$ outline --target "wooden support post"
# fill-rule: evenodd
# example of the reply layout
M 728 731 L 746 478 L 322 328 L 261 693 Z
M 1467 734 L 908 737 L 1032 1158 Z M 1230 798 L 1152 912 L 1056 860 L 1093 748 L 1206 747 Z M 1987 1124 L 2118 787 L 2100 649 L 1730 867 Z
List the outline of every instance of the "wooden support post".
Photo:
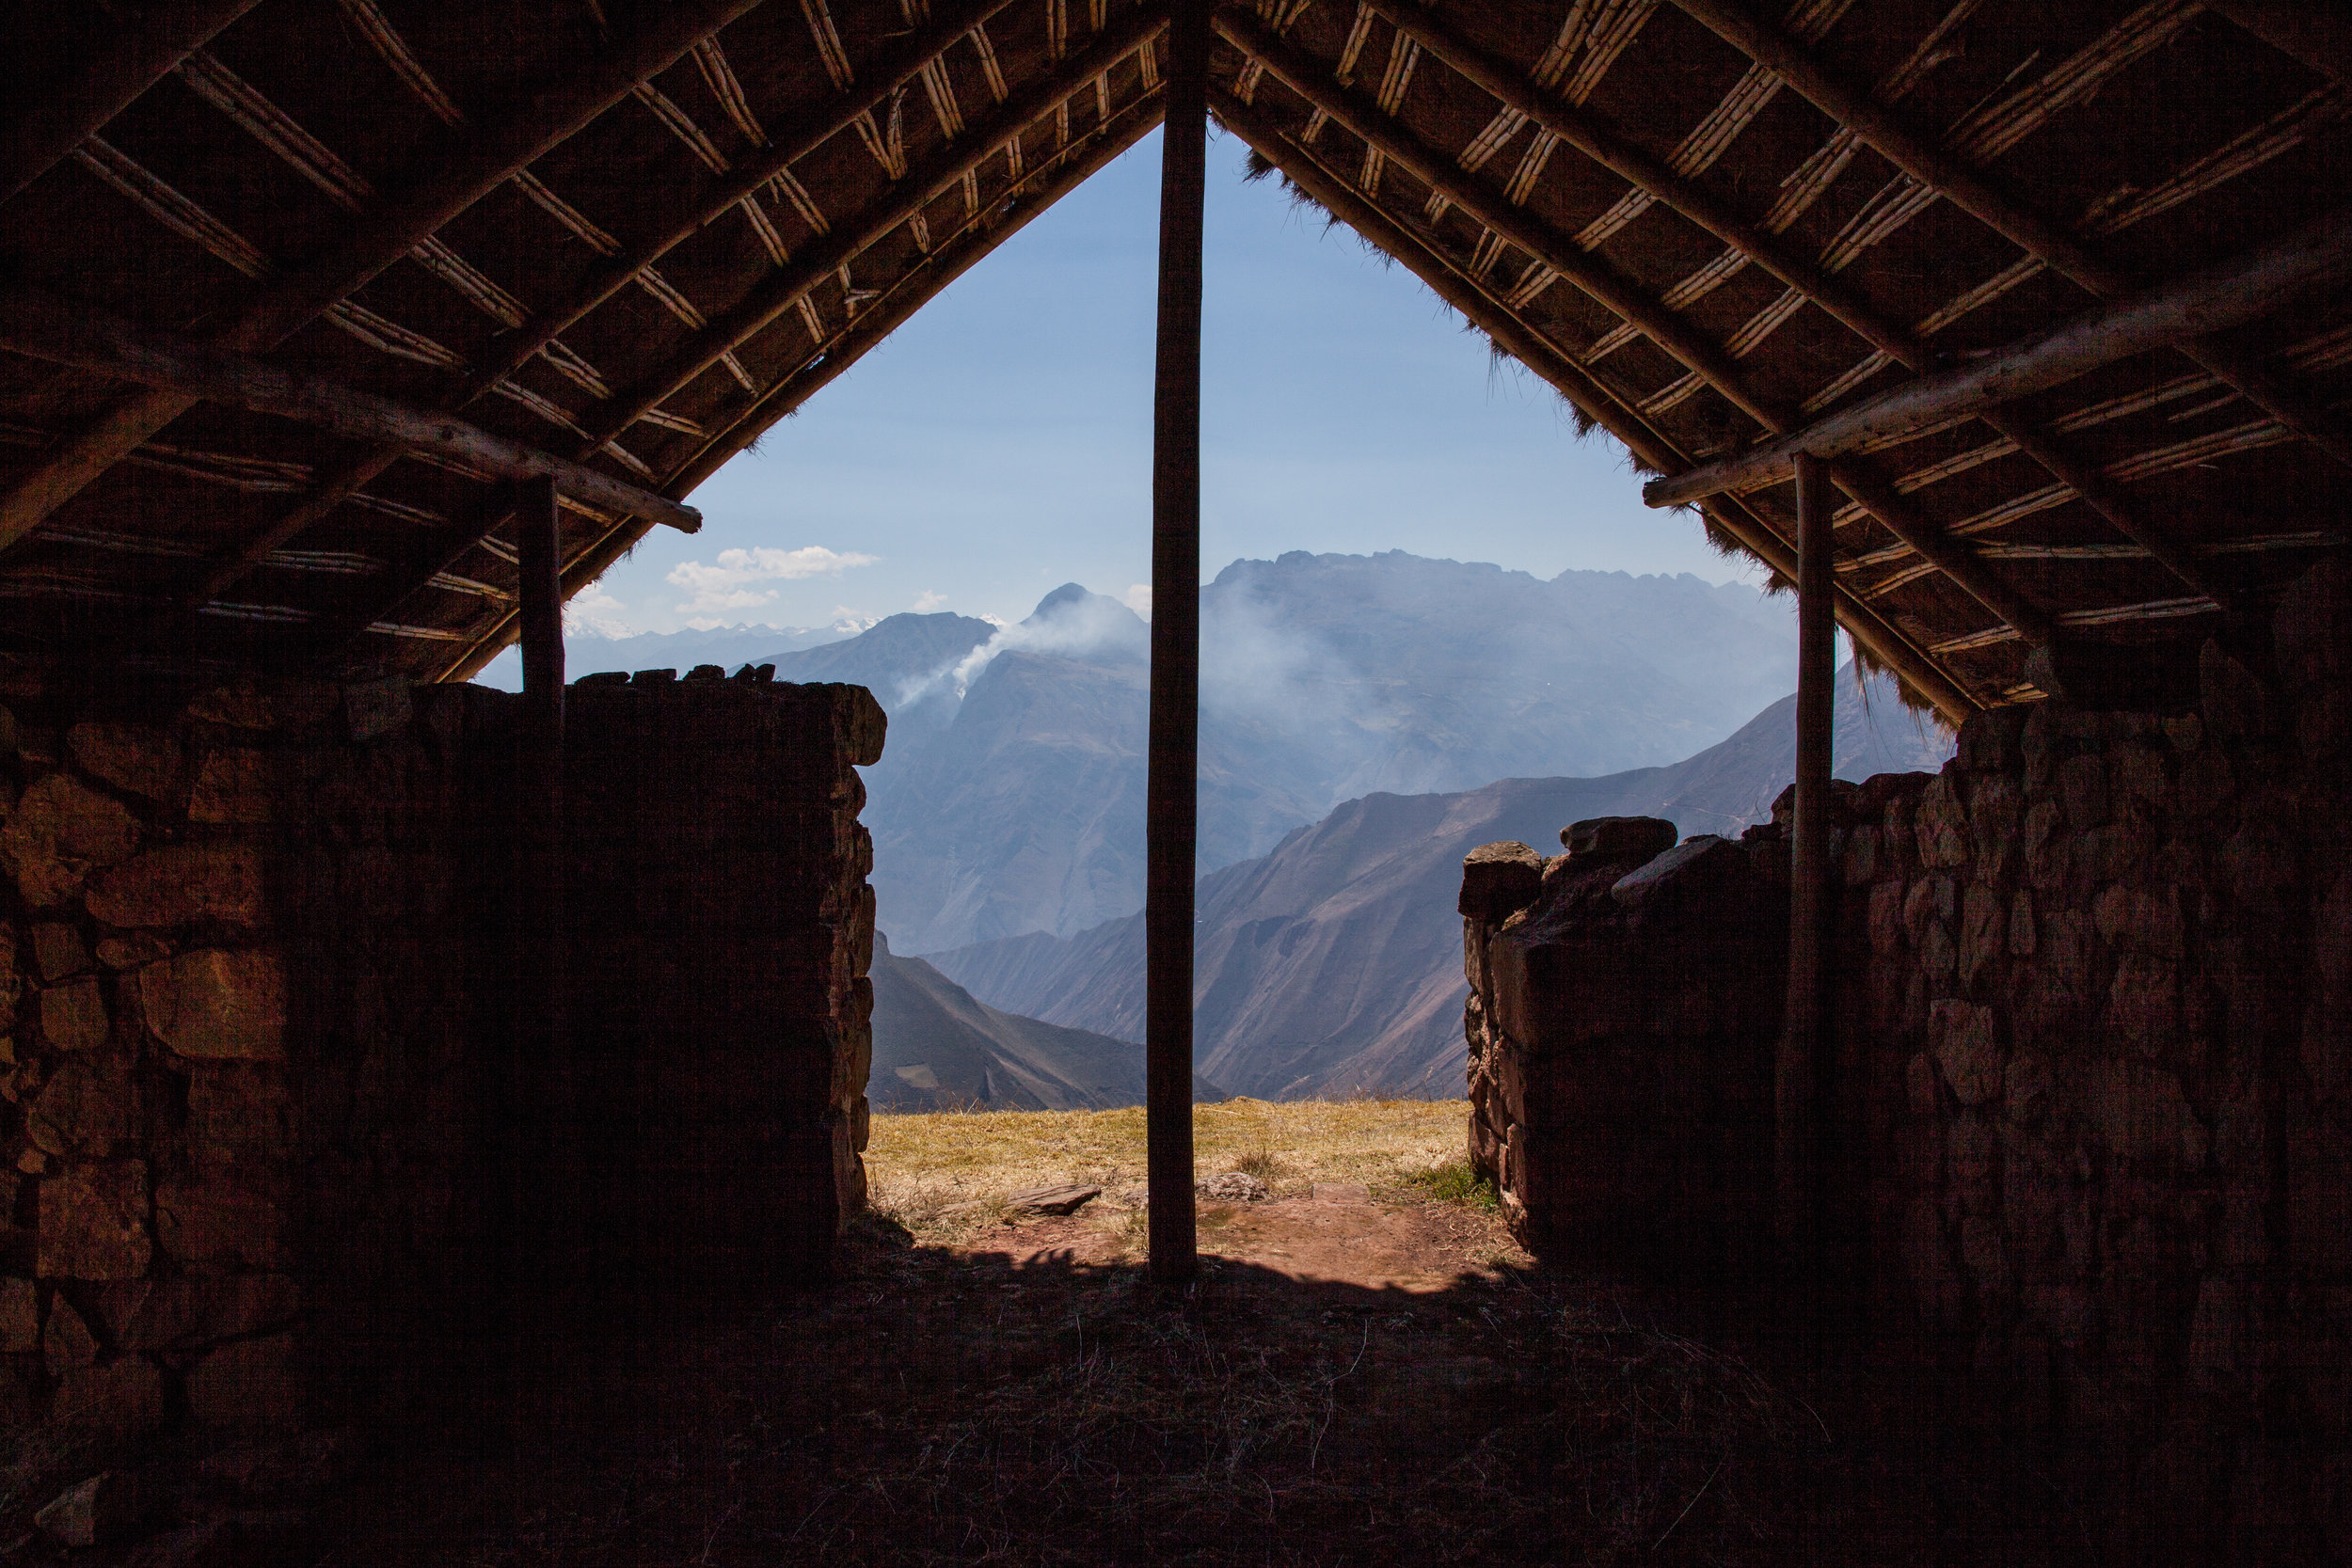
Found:
M 1190 1279 L 1198 1270 L 1193 1148 L 1193 979 L 1197 835 L 1200 552 L 1200 392 L 1209 0 L 1174 0 L 1166 80 L 1152 484 L 1152 603 L 1147 805 L 1147 1149 L 1150 1273 L 1165 1285 Z
M 1816 1254 L 1816 1078 L 1823 1054 L 1830 974 L 1830 795 L 1835 637 L 1833 604 L 1835 494 L 1826 463 L 1806 453 L 1797 457 L 1799 641 L 1794 820 L 1792 835 L 1789 958 L 1784 1028 L 1778 1046 L 1774 1080 L 1775 1123 L 1774 1154 L 1777 1241 L 1791 1274 L 1792 1306 L 1809 1302 Z
M 574 1164 L 565 948 L 564 836 L 564 654 L 562 625 L 561 566 L 563 517 L 556 483 L 543 477 L 516 487 L 524 689 L 517 752 L 516 828 L 518 878 L 513 927 L 516 943 L 513 1088 L 517 1284 L 516 1328 L 535 1356 L 549 1343 L 572 1291 L 580 1251 L 564 1218 L 577 1213 L 578 1173 Z

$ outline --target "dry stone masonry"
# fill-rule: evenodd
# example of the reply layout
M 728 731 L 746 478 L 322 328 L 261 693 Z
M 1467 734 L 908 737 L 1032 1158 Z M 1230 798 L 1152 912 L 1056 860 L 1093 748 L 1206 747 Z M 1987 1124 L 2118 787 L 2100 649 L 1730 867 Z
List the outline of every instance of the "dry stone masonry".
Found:
M 384 1410 L 487 1321 L 514 1108 L 499 1099 L 515 1040 L 516 699 L 491 689 L 390 682 L 359 686 L 236 686 L 159 707 L 19 685 L 0 698 L 0 1126 L 8 1137 L 0 1239 L 0 1427 L 113 1444 L 174 1425 L 252 1434 Z M 857 765 L 879 757 L 883 719 L 862 688 L 778 686 L 706 671 L 592 679 L 574 688 L 567 816 L 580 1168 L 522 1176 L 572 1195 L 593 1284 L 697 1301 L 712 1288 L 770 1292 L 822 1265 L 842 1216 L 862 1203 L 872 906 Z
M 1857 1323 L 1955 1372 L 1973 1408 L 2004 1432 L 2049 1442 L 2054 1474 L 2095 1477 L 2119 1501 L 2119 1528 L 2153 1551 L 2289 1561 L 2296 1542 L 2352 1539 L 2352 571 L 2329 562 L 2300 581 L 2277 610 L 2271 667 L 2207 643 L 2194 698 L 2165 712 L 2092 711 L 2054 700 L 1972 720 L 1942 775 L 1884 776 L 1837 790 L 1839 1039 L 1822 1076 L 1829 1268 Z M 1499 1180 L 1511 1221 L 1539 1252 L 1602 1247 L 1672 1275 L 1737 1287 L 1768 1275 L 1772 1064 L 1786 970 L 1787 845 L 1781 825 L 1659 849 L 1626 824 L 1580 825 L 1565 857 L 1499 844 L 1469 857 L 1463 883 L 1473 1163 Z

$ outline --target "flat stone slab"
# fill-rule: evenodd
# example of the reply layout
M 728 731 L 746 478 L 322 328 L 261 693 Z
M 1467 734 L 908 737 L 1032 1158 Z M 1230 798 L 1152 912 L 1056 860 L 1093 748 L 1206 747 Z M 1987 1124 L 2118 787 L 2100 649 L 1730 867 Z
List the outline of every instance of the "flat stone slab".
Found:
M 1011 1195 L 1005 1200 L 1008 1212 L 1061 1215 L 1069 1215 L 1100 1196 L 1102 1190 L 1099 1186 L 1066 1184 L 1038 1188 Z

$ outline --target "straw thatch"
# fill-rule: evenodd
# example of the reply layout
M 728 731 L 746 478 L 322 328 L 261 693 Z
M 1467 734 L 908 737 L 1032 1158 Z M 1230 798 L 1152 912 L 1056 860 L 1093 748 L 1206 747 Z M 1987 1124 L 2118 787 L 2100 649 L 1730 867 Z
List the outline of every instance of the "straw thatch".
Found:
M 1 25 L 33 90 L 0 128 L 0 180 L 14 281 L 150 327 L 436 411 L 665 497 L 681 498 L 1018 228 L 1157 122 L 1163 8 L 1122 0 L 556 0 L 500 10 L 437 0 L 172 0 L 144 8 L 21 8 Z M 2344 203 L 2347 91 L 2328 48 L 2182 0 L 1548 1 L 1266 0 L 1220 11 L 1211 96 L 1217 117 L 1312 199 L 1408 267 L 1659 473 L 1676 475 L 2130 292 L 2233 256 Z M 1864 648 L 1948 714 L 2033 696 L 2026 653 L 2065 641 L 2202 640 L 2344 538 L 2340 503 L 2352 315 L 2324 289 L 2243 330 L 2126 359 L 2050 391 L 1879 442 L 1838 460 L 1840 613 Z M 0 357 L 0 653 L 199 670 L 262 659 L 468 674 L 513 634 L 509 487 L 478 470 L 15 354 Z M 1783 568 L 1792 561 L 1791 486 L 1779 482 L 1706 501 L 1709 530 Z M 566 516 L 566 589 L 590 582 L 651 524 L 586 504 Z

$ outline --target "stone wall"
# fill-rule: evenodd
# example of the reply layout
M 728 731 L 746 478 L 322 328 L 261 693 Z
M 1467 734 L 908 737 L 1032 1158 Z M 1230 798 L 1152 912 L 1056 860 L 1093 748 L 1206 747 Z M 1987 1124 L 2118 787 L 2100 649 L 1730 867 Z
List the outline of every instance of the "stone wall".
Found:
M 2164 713 L 2090 711 L 2055 701 L 1980 715 L 1942 774 L 1883 777 L 1838 793 L 1840 1036 L 1824 1073 L 1827 1269 L 1861 1324 L 1959 1371 L 1979 1416 L 2050 1441 L 2056 1475 L 2097 1477 L 2137 1557 L 2302 1560 L 2323 1540 L 2352 1541 L 2352 573 L 2330 563 L 2289 593 L 2260 657 L 2205 646 L 2195 697 Z M 1471 856 L 1464 885 L 1474 1161 L 1502 1182 L 1509 1213 L 1533 1246 L 1555 1251 L 1599 1240 L 1668 1273 L 1732 1280 L 1753 1273 L 1769 1173 L 1769 1082 L 1785 973 L 1786 842 L 1774 827 L 1740 844 L 1700 838 L 1648 861 L 1597 845 L 1541 865 L 1522 846 L 1490 847 Z
M 515 1035 L 515 699 L 499 691 L 392 684 L 237 687 L 165 706 L 18 687 L 0 695 L 0 1125 L 8 1162 L 0 1260 L 0 1427 L 103 1446 L 163 1429 L 278 1430 L 398 1404 L 449 1346 L 480 1335 L 500 1251 L 501 1092 Z M 854 763 L 879 753 L 881 715 L 863 689 L 722 682 L 700 679 L 576 689 L 570 878 L 582 1045 L 580 1164 L 604 1180 L 562 1182 L 603 1278 L 654 1275 L 691 1300 L 706 1272 L 740 1283 L 742 1249 L 757 1249 L 763 1288 L 821 1262 L 842 1214 L 861 1201 L 866 986 L 872 913 Z

